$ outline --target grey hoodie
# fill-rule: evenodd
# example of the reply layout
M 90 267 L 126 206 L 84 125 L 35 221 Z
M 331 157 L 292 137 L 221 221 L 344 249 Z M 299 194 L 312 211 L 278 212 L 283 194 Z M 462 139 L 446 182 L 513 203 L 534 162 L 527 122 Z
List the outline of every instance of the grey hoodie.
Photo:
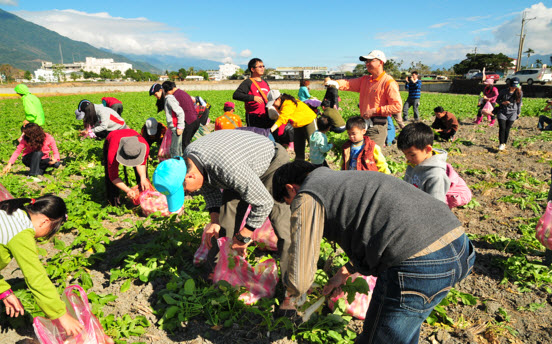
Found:
M 425 160 L 418 165 L 413 167 L 409 165 L 405 173 L 404 181 L 405 181 L 415 186 L 421 190 L 446 203 L 446 194 L 450 187 L 451 183 L 446 174 L 447 152 L 440 149 L 433 149 L 433 156 Z

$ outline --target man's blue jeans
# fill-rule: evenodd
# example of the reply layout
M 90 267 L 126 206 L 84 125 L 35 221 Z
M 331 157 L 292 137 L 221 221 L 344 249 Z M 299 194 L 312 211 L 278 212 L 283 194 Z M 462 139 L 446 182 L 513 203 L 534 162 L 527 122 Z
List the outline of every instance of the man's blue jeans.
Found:
M 394 344 L 413 343 L 418 343 L 421 324 L 430 314 L 434 307 L 442 301 L 454 285 L 471 273 L 475 259 L 475 251 L 468 237 L 464 234 L 451 243 L 438 251 L 419 257 L 409 259 L 379 274 L 366 317 L 362 334 L 357 338 L 356 343 L 390 343 Z

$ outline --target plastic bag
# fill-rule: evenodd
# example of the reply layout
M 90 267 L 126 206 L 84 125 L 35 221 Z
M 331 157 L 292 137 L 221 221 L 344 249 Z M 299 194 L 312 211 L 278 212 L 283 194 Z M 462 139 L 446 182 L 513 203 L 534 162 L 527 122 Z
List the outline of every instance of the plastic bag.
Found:
M 491 102 L 487 101 L 483 107 L 482 110 L 482 114 L 487 115 L 491 115 L 494 108 Z
M 277 251 L 277 245 L 278 239 L 275 233 L 269 218 L 266 218 L 262 226 L 256 229 L 255 230 L 251 237 L 252 239 L 261 250 Z M 251 210 L 251 206 L 249 206 L 245 214 L 240 226 L 240 230 L 245 227 L 246 221 L 249 214 Z
M 356 273 L 349 277 L 353 281 L 357 278 L 361 278 L 365 279 L 368 284 L 370 290 L 368 294 L 356 293 L 353 303 L 349 304 L 347 301 L 347 294 L 340 290 L 336 290 L 332 295 L 328 301 L 329 308 L 333 311 L 334 305 L 338 299 L 343 299 L 346 304 L 346 313 L 360 320 L 364 320 L 371 300 L 372 294 L 376 284 L 377 278 L 373 276 L 366 276 Z
M 0 185 L 0 201 L 8 200 L 9 199 L 13 199 L 13 197 L 9 191 L 1 184 Z
M 451 164 L 447 163 L 446 166 L 446 174 L 449 179 L 451 183 L 450 187 L 446 194 L 446 201 L 449 208 L 457 207 L 467 205 L 471 201 L 472 197 L 471 191 L 465 182 L 458 174 L 454 169 Z
M 51 320 L 41 317 L 35 317 L 33 321 L 33 326 L 37 337 L 42 344 L 103 344 L 114 343 L 104 332 L 98 320 L 92 313 L 86 293 L 79 285 L 71 285 L 65 289 L 62 295 L 62 300 L 66 303 L 69 314 L 79 321 L 84 327 L 83 331 L 78 335 L 70 337 L 67 336 L 63 328 L 60 324 L 59 320 Z
M 262 297 L 273 297 L 276 286 L 278 282 L 278 268 L 275 259 L 268 259 L 263 261 L 255 266 L 253 266 L 246 261 L 244 257 L 240 256 L 236 251 L 231 248 L 232 240 L 225 238 L 220 238 L 217 240 L 220 250 L 219 259 L 215 268 L 213 278 L 214 283 L 224 280 L 233 286 L 244 286 L 248 291 L 240 295 L 238 298 L 248 305 L 255 303 Z
M 158 153 L 158 157 L 159 161 L 163 161 L 167 159 L 171 158 L 170 151 L 171 144 L 172 140 L 172 131 L 170 130 L 166 130 L 166 132 L 161 143 Z
M 146 190 L 140 194 L 139 199 L 139 203 L 141 206 L 142 212 L 144 216 L 148 216 L 156 212 L 160 212 L 160 216 L 169 216 L 170 214 L 167 201 L 166 196 L 157 191 L 153 190 Z
M 542 244 L 548 249 L 552 249 L 552 201 L 549 201 L 546 209 L 544 214 L 539 220 L 536 226 L 536 237 L 539 241 Z

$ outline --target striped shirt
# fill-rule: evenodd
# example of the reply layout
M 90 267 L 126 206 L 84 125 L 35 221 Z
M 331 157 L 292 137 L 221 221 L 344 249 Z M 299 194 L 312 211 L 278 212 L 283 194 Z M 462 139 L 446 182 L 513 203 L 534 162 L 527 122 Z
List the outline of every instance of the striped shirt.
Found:
M 273 197 L 264 185 L 260 178 L 267 170 L 275 154 L 275 148 L 274 143 L 264 136 L 249 131 L 237 130 L 220 130 L 205 136 L 191 143 L 186 149 L 183 156 L 198 162 L 203 169 L 205 179 L 200 191 L 204 198 L 208 209 L 220 207 L 222 203 L 222 194 L 221 189 L 233 190 L 239 194 L 242 200 L 251 205 L 251 210 L 246 224 L 253 228 L 259 228 L 270 213 L 274 205 Z
M 416 82 L 406 82 L 405 85 L 405 89 L 409 91 L 408 99 L 420 99 L 422 82 L 421 80 L 417 80 Z
M 34 231 L 34 227 L 30 219 L 25 211 L 19 209 L 10 215 L 9 215 L 4 211 L 0 209 L 0 244 L 7 245 L 10 240 L 22 231 L 31 227 Z

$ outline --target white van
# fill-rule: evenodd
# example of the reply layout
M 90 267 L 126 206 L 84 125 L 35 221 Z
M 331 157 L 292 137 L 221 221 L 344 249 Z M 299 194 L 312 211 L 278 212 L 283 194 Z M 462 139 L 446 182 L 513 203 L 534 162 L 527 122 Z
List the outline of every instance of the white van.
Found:
M 521 70 L 512 75 L 509 75 L 506 81 L 508 84 L 511 78 L 516 77 L 519 79 L 521 84 L 525 83 L 531 85 L 534 83 L 539 83 L 543 85 L 547 82 L 552 82 L 552 74 L 549 69 L 543 68 L 535 68 L 529 69 Z

